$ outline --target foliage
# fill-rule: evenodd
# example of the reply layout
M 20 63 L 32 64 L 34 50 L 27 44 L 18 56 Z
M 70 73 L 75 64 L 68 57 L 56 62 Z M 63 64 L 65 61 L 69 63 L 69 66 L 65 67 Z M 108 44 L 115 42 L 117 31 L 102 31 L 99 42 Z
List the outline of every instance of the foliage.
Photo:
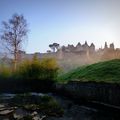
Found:
M 50 44 L 49 46 L 53 51 L 54 53 L 56 48 L 57 51 L 58 50 L 60 45 L 57 43 L 52 43 L 54 44 Z
M 9 66 L 7 66 L 3 64 L 1 64 L 0 67 L 0 78 L 5 79 L 6 78 L 10 78 L 12 74 L 12 70 L 10 70 Z
M 36 110 L 42 112 L 40 113 L 44 113 L 49 116 L 62 116 L 64 112 L 63 108 L 59 106 L 61 105 L 52 97 L 47 95 L 40 96 L 27 94 L 20 94 L 18 95 L 17 95 L 13 98 L 9 100 L 9 103 L 14 106 L 20 107 L 27 110 L 31 111 L 35 111 Z
M 25 79 L 31 79 L 36 80 L 34 79 L 45 80 L 55 80 L 57 76 L 58 70 L 58 66 L 55 60 L 50 58 L 42 59 L 40 60 L 36 57 L 35 57 L 31 60 L 26 60 L 19 65 L 19 69 L 17 71 L 17 76 L 20 77 L 24 78 Z
M 100 81 L 109 82 L 120 82 L 120 59 L 116 59 L 112 60 L 103 62 L 101 62 L 94 64 L 86 66 L 80 67 L 60 76 L 58 79 L 60 81 L 65 81 L 63 82 L 71 80 L 86 81 L 91 81 L 102 82 Z
M 36 57 L 35 57 L 31 60 L 26 60 L 22 62 L 18 65 L 18 68 L 14 71 L 11 66 L 6 66 L 2 65 L 0 68 L 0 92 L 19 92 L 28 92 L 33 91 L 37 92 L 41 90 L 42 91 L 46 92 L 51 90 L 57 77 L 58 73 L 58 66 L 55 60 L 55 59 L 48 58 L 44 59 L 40 59 L 40 60 Z

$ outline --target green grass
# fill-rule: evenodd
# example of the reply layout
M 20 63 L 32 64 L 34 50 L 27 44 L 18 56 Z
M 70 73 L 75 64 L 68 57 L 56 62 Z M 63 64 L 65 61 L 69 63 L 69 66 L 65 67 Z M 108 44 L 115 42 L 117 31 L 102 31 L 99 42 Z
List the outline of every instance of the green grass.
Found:
M 58 77 L 58 81 L 61 82 L 67 82 L 71 80 L 85 81 L 89 81 L 102 82 L 100 81 L 107 82 L 111 82 L 120 83 L 120 59 L 116 59 L 112 60 L 103 62 L 96 63 L 91 65 L 80 67 L 79 67 L 76 69 L 69 71 L 69 72 L 62 75 Z

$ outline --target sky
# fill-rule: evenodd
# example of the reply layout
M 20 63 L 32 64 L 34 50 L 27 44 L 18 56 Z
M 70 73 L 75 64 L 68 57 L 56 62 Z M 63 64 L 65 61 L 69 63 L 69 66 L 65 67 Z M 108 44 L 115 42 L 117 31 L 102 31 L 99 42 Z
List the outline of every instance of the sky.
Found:
M 76 45 L 79 41 L 82 45 L 85 41 L 88 41 L 89 46 L 92 42 L 96 45 L 96 48 L 103 47 L 104 47 L 105 40 L 109 44 L 113 42 L 114 43 L 116 48 L 120 48 L 120 0 L 0 0 L 0 24 L 2 21 L 6 21 L 11 18 L 14 13 L 23 14 L 25 18 L 27 21 L 29 30 L 28 37 L 28 41 L 25 47 L 26 52 L 29 53 L 39 52 L 41 53 L 45 52 L 50 49 L 48 44 L 51 44 L 55 42 L 60 44 L 60 46 L 65 45 L 71 44 Z

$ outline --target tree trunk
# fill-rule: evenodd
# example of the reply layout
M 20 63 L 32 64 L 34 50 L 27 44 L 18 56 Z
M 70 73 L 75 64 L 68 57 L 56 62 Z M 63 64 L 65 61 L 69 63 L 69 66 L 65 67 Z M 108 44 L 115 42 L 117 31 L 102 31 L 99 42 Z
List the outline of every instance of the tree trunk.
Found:
M 14 72 L 16 70 L 17 66 L 17 57 L 15 52 L 14 54 Z
M 14 53 L 14 72 L 16 70 L 17 66 L 17 61 L 18 57 L 17 52 L 17 48 L 15 48 Z M 16 46 L 15 45 L 15 47 L 16 47 Z

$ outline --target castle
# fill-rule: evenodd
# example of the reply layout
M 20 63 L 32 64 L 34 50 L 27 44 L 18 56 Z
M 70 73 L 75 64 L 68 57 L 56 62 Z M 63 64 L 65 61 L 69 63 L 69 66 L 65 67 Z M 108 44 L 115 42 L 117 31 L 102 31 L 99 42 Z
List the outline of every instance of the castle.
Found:
M 90 46 L 88 44 L 86 40 L 85 43 L 86 44 L 81 45 L 80 41 L 76 46 L 75 48 L 74 45 L 69 45 L 69 43 L 67 47 L 63 46 L 61 48 L 63 52 L 84 52 L 84 53 L 88 51 L 91 53 L 94 53 L 95 51 L 95 46 L 92 42 Z
M 118 48 L 116 49 L 115 50 L 114 43 L 112 43 L 108 46 L 106 41 L 104 47 L 105 48 L 102 48 L 96 49 L 94 44 L 92 42 L 89 46 L 86 40 L 84 44 L 81 44 L 79 41 L 78 44 L 76 46 L 68 44 L 68 46 L 64 46 L 64 45 L 60 47 L 61 46 L 57 43 L 54 43 L 48 46 L 52 46 L 50 47 L 52 50 L 53 51 L 49 50 L 45 53 L 37 53 L 39 52 L 32 54 L 27 54 L 23 51 L 20 51 L 19 55 L 20 53 L 20 57 L 21 56 L 25 58 L 25 57 L 30 58 L 31 55 L 31 57 L 35 54 L 39 55 L 37 56 L 41 58 L 42 57 L 48 57 L 46 56 L 50 57 L 51 55 L 51 57 L 55 56 L 53 57 L 58 57 L 58 59 L 60 54 L 60 56 L 63 55 L 64 57 L 64 54 L 72 54 L 79 55 L 83 55 L 85 56 L 89 54 L 89 55 L 93 55 L 97 53 L 101 53 L 100 52 L 102 53 L 110 50 L 114 51 L 119 49 Z M 56 47 L 56 52 L 55 50 Z
M 20 57 L 22 60 L 27 58 L 28 59 L 32 59 L 34 55 L 37 55 L 39 59 L 44 58 L 54 58 L 58 61 L 59 65 L 63 67 L 68 69 L 82 65 L 90 64 L 101 61 L 105 60 L 116 59 L 120 59 L 120 50 L 118 47 L 117 50 L 114 46 L 114 43 L 112 43 L 108 46 L 106 41 L 104 47 L 105 48 L 102 48 L 96 49 L 96 47 L 92 42 L 89 46 L 86 40 L 84 44 L 78 43 L 76 46 L 72 45 L 65 46 L 61 46 L 57 43 L 50 44 L 49 46 L 51 49 L 52 50 L 48 50 L 46 53 L 42 53 L 26 54 L 25 52 L 21 52 L 19 53 Z
M 64 52 L 67 53 L 82 53 L 80 54 L 84 53 L 82 54 L 87 54 L 88 51 L 90 53 L 88 54 L 93 54 L 98 51 L 114 50 L 115 50 L 114 43 L 112 43 L 108 46 L 106 41 L 104 47 L 105 48 L 99 48 L 97 51 L 94 44 L 92 42 L 91 45 L 88 45 L 87 41 L 86 40 L 84 44 L 81 44 L 79 41 L 78 44 L 76 46 L 68 44 L 68 46 L 64 46 L 64 45 L 60 47 L 58 43 L 54 43 L 49 46 L 53 46 L 50 48 L 54 50 L 53 51 L 49 50 L 48 49 L 47 53 L 55 53 L 55 48 L 57 44 L 56 53 L 60 51 L 62 51 L 64 54 Z

